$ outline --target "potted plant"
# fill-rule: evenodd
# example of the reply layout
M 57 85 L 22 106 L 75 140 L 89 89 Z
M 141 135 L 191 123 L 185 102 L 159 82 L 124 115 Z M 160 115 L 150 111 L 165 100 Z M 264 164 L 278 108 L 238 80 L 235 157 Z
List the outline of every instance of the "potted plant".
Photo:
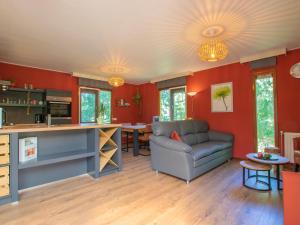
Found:
M 140 105 L 141 101 L 141 96 L 139 91 L 138 89 L 136 93 L 133 97 L 133 100 L 136 105 Z
M 105 107 L 103 103 L 100 103 L 100 105 L 98 109 L 98 113 L 97 122 L 99 124 L 104 124 L 105 109 Z

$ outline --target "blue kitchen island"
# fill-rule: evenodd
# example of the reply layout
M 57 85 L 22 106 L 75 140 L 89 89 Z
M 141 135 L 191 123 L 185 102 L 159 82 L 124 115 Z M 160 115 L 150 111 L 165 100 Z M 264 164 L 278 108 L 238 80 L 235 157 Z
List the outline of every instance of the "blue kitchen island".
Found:
M 0 129 L 0 204 L 19 201 L 18 191 L 24 189 L 84 174 L 88 174 L 92 177 L 95 178 L 122 170 L 121 141 L 121 129 L 119 124 L 106 124 L 102 125 L 94 124 L 77 124 L 48 126 L 44 125 L 17 125 Z M 29 160 L 25 162 L 19 162 L 19 140 L 28 137 L 37 137 L 37 158 Z

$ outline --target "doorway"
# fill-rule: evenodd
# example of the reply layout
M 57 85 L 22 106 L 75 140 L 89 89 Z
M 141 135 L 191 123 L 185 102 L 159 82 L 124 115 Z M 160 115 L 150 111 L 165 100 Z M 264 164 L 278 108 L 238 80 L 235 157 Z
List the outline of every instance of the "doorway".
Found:
M 160 90 L 160 120 L 163 121 L 183 120 L 186 119 L 186 88 L 185 86 L 183 87 L 178 87 L 167 89 Z
M 171 116 L 172 120 L 184 120 L 186 117 L 186 92 L 185 87 L 182 87 L 178 88 L 170 89 L 171 101 Z
M 276 93 L 275 70 L 266 71 L 255 73 L 254 85 L 255 101 L 255 110 L 256 138 L 255 143 L 256 141 L 256 150 L 259 152 L 263 151 L 265 147 L 273 147 L 277 146 L 277 118 L 276 97 Z

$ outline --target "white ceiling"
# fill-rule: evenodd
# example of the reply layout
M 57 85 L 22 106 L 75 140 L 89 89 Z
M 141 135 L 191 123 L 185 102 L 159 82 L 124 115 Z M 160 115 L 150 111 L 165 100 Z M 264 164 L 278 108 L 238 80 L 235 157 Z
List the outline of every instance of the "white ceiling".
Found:
M 300 47 L 300 0 L 294 0 L 131 0 L 4 0 L 0 0 L 0 61 L 67 72 L 76 72 L 109 76 L 100 71 L 102 67 L 111 64 L 118 64 L 130 70 L 124 75 L 127 83 L 141 83 L 170 74 L 176 74 L 187 71 L 197 71 L 238 61 L 240 57 L 275 48 L 284 47 L 291 49 Z M 201 35 L 202 30 L 211 25 L 221 25 L 226 28 L 221 37 L 229 47 L 229 56 L 221 62 L 209 63 L 201 62 L 197 55 L 198 44 L 204 39 Z

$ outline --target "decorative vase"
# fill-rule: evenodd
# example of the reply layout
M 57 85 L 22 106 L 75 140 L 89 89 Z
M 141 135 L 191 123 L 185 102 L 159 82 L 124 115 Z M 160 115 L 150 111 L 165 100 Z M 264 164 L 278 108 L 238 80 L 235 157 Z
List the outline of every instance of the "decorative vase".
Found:
M 96 121 L 97 119 L 97 124 L 104 124 L 104 117 L 100 116 L 98 117 L 97 117 Z

